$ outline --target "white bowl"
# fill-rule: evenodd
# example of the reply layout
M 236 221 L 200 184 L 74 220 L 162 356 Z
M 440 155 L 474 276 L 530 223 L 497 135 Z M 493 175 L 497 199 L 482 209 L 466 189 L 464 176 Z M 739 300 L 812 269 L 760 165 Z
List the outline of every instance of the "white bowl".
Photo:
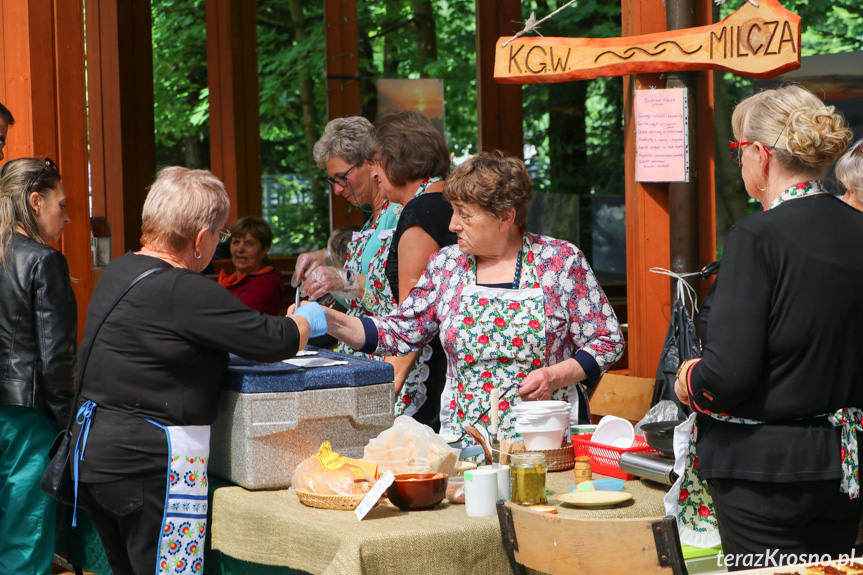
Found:
M 539 450 L 549 450 L 558 449 L 562 446 L 563 432 L 563 428 L 558 430 L 539 432 L 520 432 L 523 439 L 526 450 L 530 451 Z
M 619 448 L 628 448 L 632 446 L 634 442 L 634 429 L 632 424 L 628 420 L 610 415 L 602 417 L 590 440 L 594 443 L 608 445 Z

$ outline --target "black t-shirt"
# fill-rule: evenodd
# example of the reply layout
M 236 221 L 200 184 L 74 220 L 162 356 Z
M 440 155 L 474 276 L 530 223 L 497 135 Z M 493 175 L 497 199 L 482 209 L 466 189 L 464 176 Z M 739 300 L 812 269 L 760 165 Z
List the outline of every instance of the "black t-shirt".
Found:
M 840 431 L 819 415 L 847 407 L 863 408 L 863 298 L 859 297 L 863 280 L 863 259 L 857 246 L 863 235 L 863 214 L 826 193 L 787 201 L 768 211 L 744 218 L 729 231 L 709 317 L 702 361 L 692 370 L 691 385 L 695 404 L 712 412 L 768 422 L 759 426 L 719 421 L 699 414 L 698 463 L 700 477 L 782 482 L 825 480 L 840 477 Z
M 81 468 L 81 479 L 86 482 L 108 481 L 126 475 L 164 469 L 167 463 L 167 440 L 164 431 L 143 418 L 149 418 L 165 426 L 210 425 L 216 417 L 221 381 L 229 362 L 229 352 L 257 361 L 276 361 L 294 356 L 299 348 L 299 331 L 290 318 L 263 315 L 249 308 L 216 282 L 189 270 L 170 267 L 157 258 L 129 253 L 112 262 L 100 278 L 89 305 L 81 355 L 85 353 L 93 332 L 106 309 L 134 278 L 151 267 L 164 266 L 165 270 L 145 278 L 133 287 L 110 313 L 101 328 L 89 356 L 81 392 L 82 400 L 92 400 L 97 404 Z
M 422 194 L 408 202 L 400 215 L 387 260 L 386 272 L 394 297 L 399 301 L 398 248 L 401 237 L 406 230 L 415 225 L 419 225 L 427 233 L 442 247 L 456 243 L 457 237 L 455 233 L 448 230 L 453 211 L 451 204 L 444 199 L 442 193 L 432 192 Z M 413 418 L 431 427 L 436 431 L 439 430 L 440 399 L 445 385 L 446 375 L 446 359 L 439 338 L 435 337 L 430 344 L 433 356 L 425 363 L 429 368 L 429 376 L 425 383 L 427 390 L 427 399 Z
M 418 224 L 441 248 L 456 243 L 457 237 L 454 232 L 448 231 L 453 212 L 451 204 L 444 199 L 442 193 L 434 192 L 424 193 L 408 202 L 404 207 L 398 221 L 389 253 L 386 266 L 386 275 L 389 281 L 395 300 L 399 300 L 398 248 L 401 237 L 405 231 Z

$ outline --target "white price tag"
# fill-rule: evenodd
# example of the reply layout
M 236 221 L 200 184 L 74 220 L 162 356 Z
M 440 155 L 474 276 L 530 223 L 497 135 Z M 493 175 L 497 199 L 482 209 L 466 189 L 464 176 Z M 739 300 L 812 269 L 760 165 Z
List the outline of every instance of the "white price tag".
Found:
M 394 481 L 394 476 L 392 472 L 388 470 L 381 477 L 362 500 L 355 510 L 358 520 L 362 520 L 365 516 L 374 506 L 383 494 Z

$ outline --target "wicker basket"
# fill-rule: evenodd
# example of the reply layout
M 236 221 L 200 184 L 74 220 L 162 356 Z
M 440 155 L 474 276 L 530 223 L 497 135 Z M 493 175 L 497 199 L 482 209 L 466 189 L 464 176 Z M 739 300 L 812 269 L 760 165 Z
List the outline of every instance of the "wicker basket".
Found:
M 349 495 L 334 495 L 318 494 L 298 489 L 293 489 L 301 502 L 307 506 L 324 509 L 341 510 L 354 510 L 364 498 L 366 494 Z
M 560 448 L 552 450 L 529 450 L 533 453 L 541 453 L 545 455 L 548 471 L 563 471 L 573 469 L 575 465 L 575 457 L 573 444 L 568 443 L 564 440 Z M 523 443 L 514 444 L 512 453 L 526 452 Z

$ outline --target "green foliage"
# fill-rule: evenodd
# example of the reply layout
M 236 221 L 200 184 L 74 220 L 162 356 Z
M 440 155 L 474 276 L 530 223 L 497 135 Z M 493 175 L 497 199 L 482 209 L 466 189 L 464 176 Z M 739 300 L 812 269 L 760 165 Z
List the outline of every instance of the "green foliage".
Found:
M 206 38 L 204 0 L 152 0 L 153 28 L 152 32 L 154 79 L 155 131 L 158 167 L 176 164 L 192 167 L 204 167 L 208 164 L 209 118 L 206 55 Z M 207 153 L 199 165 L 189 165 L 188 158 L 198 156 L 195 152 L 202 150 Z

